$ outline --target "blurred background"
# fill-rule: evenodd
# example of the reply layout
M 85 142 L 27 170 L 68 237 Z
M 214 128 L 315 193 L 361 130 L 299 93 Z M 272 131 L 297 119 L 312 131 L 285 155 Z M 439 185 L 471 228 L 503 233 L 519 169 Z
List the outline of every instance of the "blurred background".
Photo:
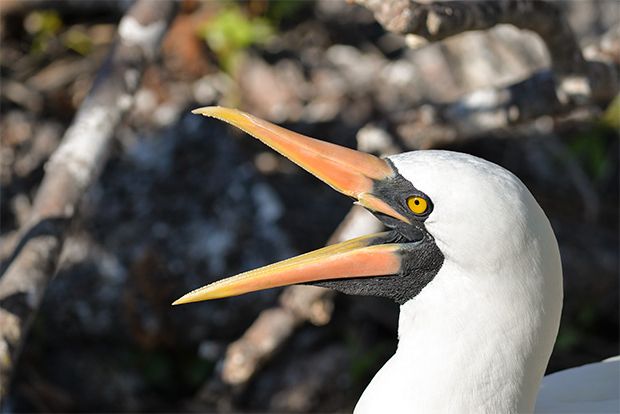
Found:
M 619 235 L 618 216 L 620 99 L 597 111 L 556 118 L 545 116 L 519 126 L 455 135 L 446 127 L 429 127 L 439 108 L 481 88 L 511 85 L 550 65 L 549 56 L 538 36 L 506 26 L 458 35 L 442 42 L 411 49 L 403 37 L 385 31 L 365 8 L 341 1 L 254 1 L 183 1 L 162 43 L 160 56 L 147 69 L 129 114 L 117 129 L 107 163 L 81 204 L 61 256 L 61 262 L 26 341 L 4 409 L 8 412 L 161 411 L 349 412 L 373 375 L 395 350 L 398 306 L 385 299 L 339 295 L 322 297 L 318 317 L 297 320 L 281 335 L 281 342 L 247 374 L 224 373 L 232 354 L 226 352 L 262 314 L 267 322 L 254 330 L 244 345 L 273 334 L 268 313 L 287 306 L 278 289 L 222 300 L 172 308 L 169 304 L 179 296 L 210 281 L 324 246 L 351 208 L 350 201 L 248 136 L 222 123 L 190 114 L 192 108 L 216 104 L 236 107 L 301 133 L 382 155 L 403 150 L 444 148 L 473 154 L 507 167 L 525 182 L 549 216 L 560 243 L 565 279 L 565 305 L 561 328 L 548 373 L 618 354 Z M 116 36 L 117 25 L 131 1 L 4 1 L 0 6 L 2 20 L 0 57 L 1 151 L 1 258 L 10 257 L 9 240 L 27 217 L 48 160 L 87 93 Z M 611 1 L 558 1 L 583 47 L 595 44 L 620 18 L 619 4 Z

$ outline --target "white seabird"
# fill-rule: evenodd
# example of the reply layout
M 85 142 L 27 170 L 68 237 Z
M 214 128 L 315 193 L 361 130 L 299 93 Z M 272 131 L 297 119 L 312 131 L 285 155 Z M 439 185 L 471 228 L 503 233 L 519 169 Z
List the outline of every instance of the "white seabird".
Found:
M 518 178 L 500 166 L 472 156 L 448 151 L 415 151 L 388 157 L 384 159 L 298 134 L 236 110 L 209 106 L 193 112 L 227 121 L 251 134 L 372 212 L 387 226 L 387 232 L 364 236 L 219 281 L 186 294 L 173 304 L 179 304 L 232 296 L 272 287 L 303 283 L 333 288 L 346 293 L 390 297 L 400 305 L 397 351 L 372 380 L 356 406 L 355 413 L 517 413 L 542 412 L 619 412 L 620 360 L 608 361 L 550 375 L 540 385 L 557 335 L 562 307 L 562 269 L 557 243 L 548 219 L 530 192 Z

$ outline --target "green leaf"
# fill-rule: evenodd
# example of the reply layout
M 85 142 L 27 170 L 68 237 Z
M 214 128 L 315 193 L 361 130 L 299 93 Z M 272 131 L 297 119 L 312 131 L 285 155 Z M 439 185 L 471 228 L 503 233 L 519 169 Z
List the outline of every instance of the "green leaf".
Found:
M 85 33 L 83 29 L 73 27 L 63 34 L 62 39 L 64 46 L 84 56 L 88 54 L 92 49 L 93 45 L 89 36 Z
M 226 71 L 231 72 L 234 68 L 235 63 L 239 56 L 244 50 L 253 45 L 264 44 L 271 38 L 274 33 L 274 29 L 266 19 L 258 17 L 249 18 L 237 5 L 232 5 L 224 9 L 208 22 L 200 29 L 199 34 L 207 43 L 212 51 L 216 53 L 221 65 Z
M 614 99 L 610 104 L 603 115 L 602 119 L 602 123 L 607 126 L 617 131 L 620 131 L 620 95 L 617 95 Z

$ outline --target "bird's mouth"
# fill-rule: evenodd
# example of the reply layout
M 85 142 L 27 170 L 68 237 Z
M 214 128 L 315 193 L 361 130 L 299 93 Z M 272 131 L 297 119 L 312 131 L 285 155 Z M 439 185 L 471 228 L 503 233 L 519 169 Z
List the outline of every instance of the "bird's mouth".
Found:
M 386 200 L 373 192 L 377 183 L 389 179 L 395 175 L 395 171 L 388 162 L 375 156 L 301 135 L 237 110 L 220 107 L 204 107 L 192 112 L 212 117 L 228 122 L 260 140 L 314 175 L 338 191 L 353 198 L 360 204 L 381 218 L 392 228 L 394 223 L 410 224 L 409 218 Z M 398 243 L 403 237 L 393 230 L 388 232 L 373 234 L 340 243 L 218 281 L 192 291 L 175 301 L 174 305 L 238 295 L 265 289 L 295 284 L 312 283 L 330 280 L 397 275 L 401 272 L 403 252 L 408 250 L 412 243 Z

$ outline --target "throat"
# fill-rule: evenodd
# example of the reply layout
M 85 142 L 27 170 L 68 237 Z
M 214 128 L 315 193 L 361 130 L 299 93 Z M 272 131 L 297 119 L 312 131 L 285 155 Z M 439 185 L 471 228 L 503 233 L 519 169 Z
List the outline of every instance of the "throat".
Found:
M 438 289 L 444 275 L 440 273 L 417 297 L 401 306 L 398 350 L 375 377 L 364 393 L 356 408 L 356 413 L 388 411 L 393 412 L 495 412 L 513 413 L 532 411 L 539 385 L 550 354 L 554 338 L 541 341 L 541 320 L 534 314 L 526 314 L 524 309 L 510 309 L 501 299 L 469 288 L 466 277 L 462 286 L 453 277 L 448 285 Z
M 392 366 L 385 368 L 397 372 L 389 376 L 405 378 L 409 376 L 410 393 L 415 394 L 410 405 L 419 406 L 422 412 L 521 412 L 517 407 L 530 404 L 522 396 L 523 374 L 524 368 L 519 359 L 511 356 L 522 352 L 513 347 L 503 348 L 504 344 L 492 329 L 479 331 L 472 321 L 465 318 L 451 319 L 455 315 L 430 322 L 416 317 L 415 310 L 408 310 L 406 305 L 401 307 L 401 314 L 399 324 L 399 342 Z M 525 398 L 534 401 L 535 396 Z

